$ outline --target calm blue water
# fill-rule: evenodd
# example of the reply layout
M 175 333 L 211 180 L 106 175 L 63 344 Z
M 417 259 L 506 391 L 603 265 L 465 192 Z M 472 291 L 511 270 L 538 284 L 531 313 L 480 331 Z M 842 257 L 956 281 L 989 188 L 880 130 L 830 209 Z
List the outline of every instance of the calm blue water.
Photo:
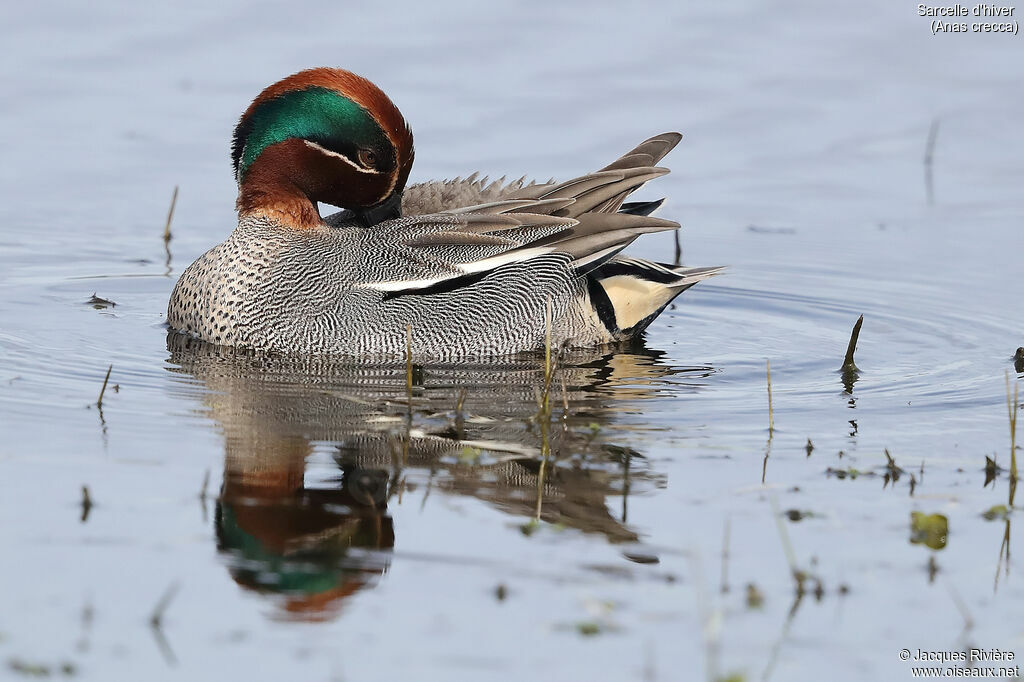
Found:
M 1000 563 L 1000 543 L 1016 519 L 987 521 L 981 513 L 1008 500 L 1006 474 L 985 488 L 985 455 L 1010 465 L 1004 376 L 1024 338 L 1024 299 L 1020 296 L 1024 108 L 1022 42 L 1012 35 L 932 35 L 913 3 L 873 2 L 846 9 L 806 1 L 695 6 L 525 3 L 496 7 L 448 2 L 401 7 L 335 3 L 142 5 L 52 3 L 8 8 L 3 23 L 0 187 L 0 648 L 0 680 L 71 664 L 77 679 L 698 679 L 739 672 L 746 680 L 910 679 L 899 649 L 947 651 L 976 646 L 1024 654 L 1020 551 Z M 533 390 L 540 365 L 424 368 L 408 423 L 403 368 L 296 368 L 170 346 L 162 325 L 167 297 L 181 269 L 232 229 L 234 192 L 227 148 L 233 123 L 258 90 L 290 72 L 316 65 L 344 66 L 374 79 L 402 109 L 417 135 L 413 181 L 471 173 L 567 177 L 600 167 L 652 133 L 679 129 L 685 139 L 665 162 L 674 172 L 644 190 L 644 198 L 669 197 L 660 214 L 681 221 L 685 263 L 730 266 L 728 274 L 690 290 L 652 327 L 643 346 L 617 355 L 576 355 L 566 360 L 567 417 L 557 401 L 543 483 L 538 485 L 541 439 Z M 912 541 L 912 512 L 946 516 L 949 536 L 940 550 Z M 797 566 L 811 575 L 799 601 L 772 506 L 812 514 L 784 524 Z M 849 393 L 836 372 L 859 314 L 866 316 L 856 359 L 863 373 Z M 671 236 L 653 235 L 630 247 L 635 255 L 663 259 L 674 249 Z M 180 186 L 169 259 L 161 236 L 173 187 Z M 769 442 L 765 361 L 771 360 L 775 430 Z M 148 620 L 171 585 L 178 587 L 155 632 Z M 938 125 L 930 176 L 923 160 L 931 126 Z M 906 473 L 887 484 L 885 448 Z M 102 414 L 93 404 L 112 363 Z M 118 305 L 100 310 L 86 303 L 94 293 Z M 759 608 L 748 606 L 748 583 L 764 598 Z M 81 486 L 95 503 L 82 522 Z M 855 480 L 827 474 L 829 468 L 860 472 Z

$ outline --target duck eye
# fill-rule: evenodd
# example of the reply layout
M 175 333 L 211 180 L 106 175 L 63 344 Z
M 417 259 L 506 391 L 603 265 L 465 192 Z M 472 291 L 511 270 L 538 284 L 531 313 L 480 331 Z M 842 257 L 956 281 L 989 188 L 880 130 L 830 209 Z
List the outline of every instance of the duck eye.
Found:
M 369 149 L 358 149 L 358 159 L 360 164 L 367 168 L 372 168 L 375 166 L 377 159 L 376 153 Z

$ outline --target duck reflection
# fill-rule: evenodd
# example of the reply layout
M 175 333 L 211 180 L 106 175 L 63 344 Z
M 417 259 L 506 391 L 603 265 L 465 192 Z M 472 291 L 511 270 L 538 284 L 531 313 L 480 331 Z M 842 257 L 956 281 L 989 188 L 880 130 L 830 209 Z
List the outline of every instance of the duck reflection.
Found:
M 305 459 L 311 448 L 304 443 L 291 448 L 283 443 L 278 462 L 263 456 L 250 459 L 230 453 L 226 456 L 224 483 L 216 508 L 215 522 L 218 550 L 227 557 L 230 573 L 238 584 L 261 593 L 278 596 L 285 617 L 303 620 L 318 620 L 333 617 L 345 597 L 372 583 L 388 569 L 394 538 L 392 521 L 386 512 L 387 476 L 383 472 L 343 469 L 340 485 L 329 489 L 310 489 L 303 486 Z
M 182 383 L 223 431 L 225 450 L 224 482 L 215 515 L 218 547 L 235 582 L 271 598 L 278 606 L 275 617 L 309 620 L 335 617 L 348 597 L 379 580 L 389 567 L 395 542 L 394 524 L 388 508 L 419 487 L 423 505 L 431 494 L 470 496 L 521 519 L 546 522 L 604 537 L 610 543 L 635 543 L 640 537 L 626 522 L 626 496 L 664 486 L 664 477 L 651 469 L 641 452 L 611 442 L 607 431 L 620 432 L 624 417 L 671 384 L 675 390 L 698 390 L 711 368 L 677 368 L 663 362 L 663 353 L 636 346 L 618 352 L 574 351 L 563 357 L 556 375 L 551 427 L 542 429 L 538 419 L 538 394 L 543 381 L 543 360 L 526 356 L 514 362 L 416 366 L 414 392 L 408 393 L 405 365 L 370 365 L 302 358 L 273 357 L 212 345 L 171 332 L 168 336 L 171 372 L 195 378 Z M 329 478 L 307 485 L 307 463 L 313 453 L 328 454 L 335 470 Z M 610 510 L 610 497 L 623 498 L 616 511 Z

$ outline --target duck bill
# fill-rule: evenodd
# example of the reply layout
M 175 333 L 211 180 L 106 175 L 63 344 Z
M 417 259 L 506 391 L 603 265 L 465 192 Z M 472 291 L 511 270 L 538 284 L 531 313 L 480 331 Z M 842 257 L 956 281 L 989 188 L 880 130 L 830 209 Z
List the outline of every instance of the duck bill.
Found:
M 394 192 L 386 199 L 380 203 L 370 207 L 353 209 L 356 216 L 362 223 L 366 227 L 371 227 L 385 221 L 400 218 L 402 214 L 401 209 L 402 192 Z

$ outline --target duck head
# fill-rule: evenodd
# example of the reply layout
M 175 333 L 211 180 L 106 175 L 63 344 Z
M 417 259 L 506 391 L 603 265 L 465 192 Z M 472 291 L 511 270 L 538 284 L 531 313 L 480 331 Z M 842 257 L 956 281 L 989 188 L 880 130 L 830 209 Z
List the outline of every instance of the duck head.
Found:
M 318 68 L 296 73 L 264 89 L 243 114 L 233 135 L 232 158 L 239 191 L 237 206 L 240 215 L 265 215 L 291 227 L 306 228 L 322 224 L 317 201 L 352 210 L 367 226 L 400 215 L 401 196 L 414 159 L 412 133 L 399 110 L 381 90 L 364 78 L 342 69 Z

